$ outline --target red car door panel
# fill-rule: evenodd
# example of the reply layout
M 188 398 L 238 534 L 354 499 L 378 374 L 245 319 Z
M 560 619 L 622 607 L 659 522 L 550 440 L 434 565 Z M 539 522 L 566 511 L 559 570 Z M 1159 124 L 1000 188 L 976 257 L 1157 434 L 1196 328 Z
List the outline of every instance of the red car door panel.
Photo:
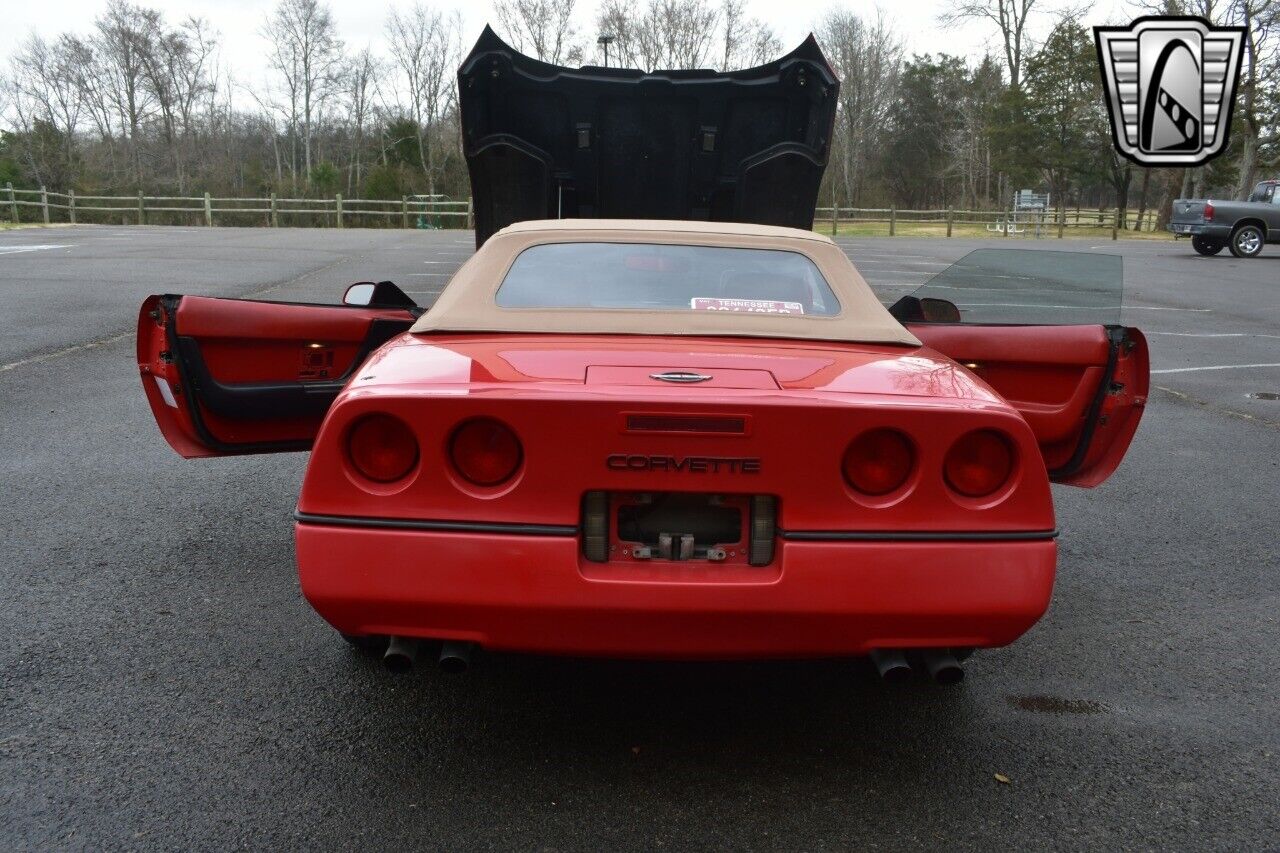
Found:
M 408 328 L 414 318 L 404 309 L 260 302 L 190 296 L 151 296 L 144 302 L 139 316 L 137 354 L 145 391 L 161 432 L 178 453 L 188 458 L 308 449 L 330 404 L 347 380 L 374 349 Z
M 907 326 L 926 345 L 970 368 L 1023 414 L 1038 439 L 1049 475 L 1056 482 L 1088 487 L 1099 485 L 1117 468 L 1136 431 L 1149 392 L 1149 366 L 1146 340 L 1138 330 L 1098 325 L 1047 326 L 1007 326 L 913 323 Z

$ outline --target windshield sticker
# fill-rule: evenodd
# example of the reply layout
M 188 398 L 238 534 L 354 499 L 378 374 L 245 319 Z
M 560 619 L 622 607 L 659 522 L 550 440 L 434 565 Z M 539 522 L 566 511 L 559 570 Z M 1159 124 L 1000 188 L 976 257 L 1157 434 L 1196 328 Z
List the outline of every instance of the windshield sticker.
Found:
M 802 303 L 786 301 L 695 297 L 691 299 L 691 309 L 696 310 L 743 313 L 795 315 L 804 315 Z

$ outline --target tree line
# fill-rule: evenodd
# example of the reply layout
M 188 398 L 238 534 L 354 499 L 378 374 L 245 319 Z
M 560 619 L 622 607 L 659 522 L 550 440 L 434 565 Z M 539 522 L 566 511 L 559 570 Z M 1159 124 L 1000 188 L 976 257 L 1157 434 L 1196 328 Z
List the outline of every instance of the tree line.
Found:
M 99 193 L 326 196 L 391 199 L 417 194 L 466 199 L 470 192 L 461 152 L 455 72 L 467 49 L 461 17 L 420 1 L 392 8 L 378 46 L 347 46 L 325 0 L 279 0 L 258 30 L 267 64 L 266 80 L 243 79 L 223 60 L 216 23 L 192 16 L 177 21 L 129 0 L 109 0 L 87 33 L 30 34 L 0 74 L 0 182 Z M 997 47 L 989 56 L 907 55 L 901 32 L 883 15 L 860 15 L 837 5 L 813 25 L 815 34 L 842 82 L 832 154 L 819 203 L 847 207 L 1004 209 L 1017 188 L 1049 192 L 1057 205 L 1165 211 L 1174 196 L 1244 197 L 1259 177 L 1280 175 L 1280 0 L 1162 0 L 1146 12 L 1196 15 L 1247 29 L 1229 153 L 1199 169 L 1146 169 L 1119 156 L 1112 146 L 1091 31 L 1074 14 L 1042 8 L 1043 0 L 958 0 L 936 26 L 982 21 Z M 744 68 L 776 59 L 785 49 L 770 24 L 747 15 L 744 0 L 599 0 L 590 34 L 580 30 L 578 0 L 494 0 L 491 23 L 519 51 L 559 65 L 604 63 L 645 69 Z

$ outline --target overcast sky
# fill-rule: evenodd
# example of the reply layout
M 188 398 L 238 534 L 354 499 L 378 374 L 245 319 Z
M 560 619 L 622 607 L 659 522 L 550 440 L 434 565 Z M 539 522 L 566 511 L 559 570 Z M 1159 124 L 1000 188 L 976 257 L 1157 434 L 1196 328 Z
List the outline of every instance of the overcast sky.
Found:
M 841 5 L 865 16 L 873 16 L 879 6 L 906 42 L 908 52 L 951 53 L 977 57 L 987 50 L 999 50 L 993 25 L 974 24 L 946 29 L 938 23 L 938 15 L 953 4 L 945 0 L 912 0 L 905 2 L 855 0 L 748 0 L 749 13 L 771 24 L 788 50 L 798 44 L 826 12 Z M 259 83 L 266 72 L 262 58 L 265 46 L 258 32 L 273 3 L 268 0 L 142 0 L 141 4 L 161 10 L 173 22 L 189 14 L 207 18 L 221 33 L 223 64 L 233 69 L 239 84 Z M 0 29 L 0 59 L 5 65 L 17 46 L 32 30 L 48 37 L 67 30 L 86 32 L 105 6 L 105 0 L 1 0 L 3 25 Z M 394 0 L 332 0 L 331 5 L 343 38 L 350 47 L 382 49 L 384 22 Z M 471 43 L 491 16 L 491 4 L 485 0 L 435 0 L 432 7 L 460 10 L 467 26 L 466 43 Z M 1135 16 L 1123 0 L 1098 0 L 1091 5 L 1086 24 L 1124 22 Z M 578 0 L 582 32 L 594 35 L 592 16 L 597 4 L 591 0 Z M 1032 35 L 1042 35 L 1052 23 L 1052 14 L 1042 14 Z M 1062 0 L 1040 0 L 1047 9 L 1062 8 Z

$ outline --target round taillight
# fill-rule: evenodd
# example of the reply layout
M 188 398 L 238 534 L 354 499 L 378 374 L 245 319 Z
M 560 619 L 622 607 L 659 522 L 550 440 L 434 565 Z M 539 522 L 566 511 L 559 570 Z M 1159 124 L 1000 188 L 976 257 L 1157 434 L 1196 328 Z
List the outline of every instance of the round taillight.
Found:
M 351 463 L 361 475 L 375 482 L 387 483 L 402 479 L 412 471 L 418 460 L 419 450 L 417 440 L 408 426 L 397 418 L 384 414 L 372 414 L 364 417 L 355 423 L 348 434 L 347 447 Z
M 955 492 L 967 497 L 982 497 L 992 494 L 1007 482 L 1013 470 L 1014 454 L 1010 442 L 1001 434 L 992 430 L 978 430 L 963 435 L 952 446 L 945 457 L 944 466 L 944 476 L 947 483 Z
M 851 442 L 844 454 L 842 466 L 845 479 L 854 490 L 869 496 L 881 496 L 896 491 L 906 482 L 914 466 L 915 454 L 911 441 L 902 433 L 891 429 L 875 429 L 864 433 Z
M 460 475 L 470 483 L 481 486 L 496 486 L 510 479 L 517 471 L 522 461 L 522 447 L 515 433 L 503 423 L 490 418 L 478 418 L 464 423 L 455 430 L 450 441 L 449 451 L 452 462 Z

